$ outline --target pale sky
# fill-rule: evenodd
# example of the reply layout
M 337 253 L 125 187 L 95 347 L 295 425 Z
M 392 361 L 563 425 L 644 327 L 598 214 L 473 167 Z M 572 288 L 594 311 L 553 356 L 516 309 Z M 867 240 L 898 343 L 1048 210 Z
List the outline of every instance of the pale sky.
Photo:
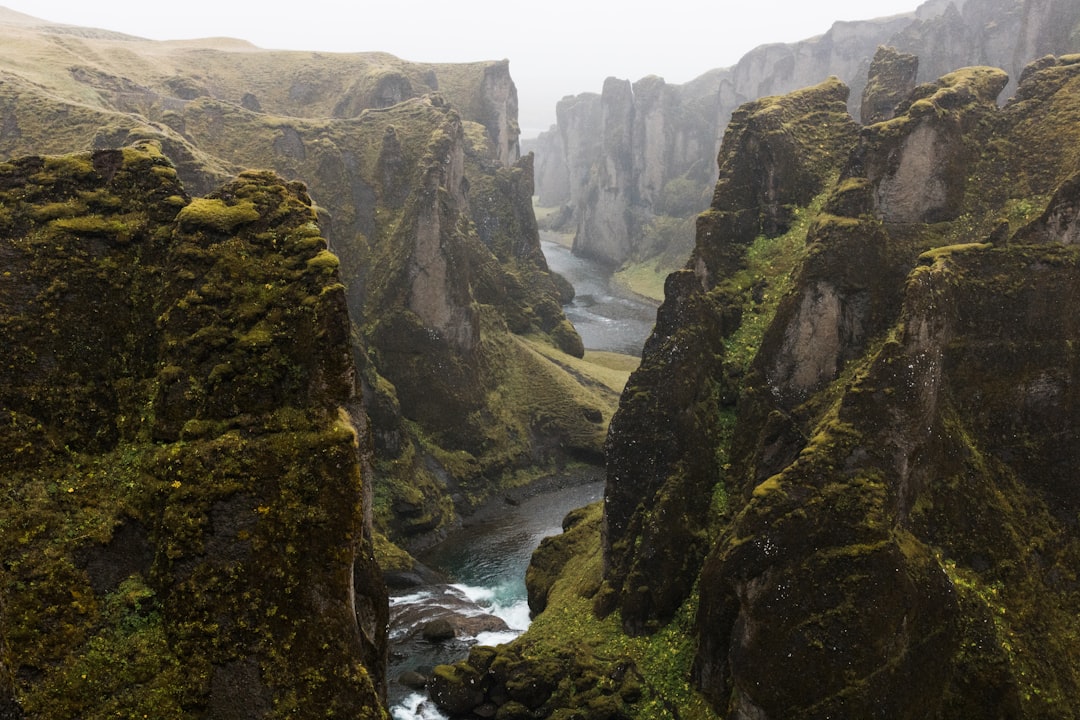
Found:
M 518 91 L 523 138 L 534 136 L 554 123 L 556 102 L 564 95 L 599 91 L 608 75 L 634 81 L 652 73 L 671 83 L 684 83 L 713 68 L 733 66 L 744 53 L 763 43 L 797 41 L 826 32 L 835 20 L 859 20 L 913 11 L 921 0 L 711 0 L 670 0 L 612 3 L 589 0 L 550 0 L 523 4 L 505 0 L 356 0 L 350 3 L 319 0 L 245 2 L 221 0 L 184 0 L 170 4 L 145 0 L 0 0 L 0 6 L 54 22 L 103 28 L 159 40 L 223 36 L 244 39 L 264 48 L 342 52 L 385 51 L 407 60 L 426 62 L 458 62 L 507 59 Z

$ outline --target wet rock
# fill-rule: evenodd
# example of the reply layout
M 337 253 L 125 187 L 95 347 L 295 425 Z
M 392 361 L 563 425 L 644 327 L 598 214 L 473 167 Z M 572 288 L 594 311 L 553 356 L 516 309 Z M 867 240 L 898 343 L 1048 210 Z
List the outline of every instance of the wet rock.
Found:
M 402 685 L 411 689 L 417 690 L 421 690 L 425 689 L 429 680 L 427 676 L 415 671 L 407 671 L 398 676 L 398 682 Z
M 405 569 L 383 570 L 385 585 L 392 590 L 403 590 L 420 588 L 424 586 L 442 583 L 446 581 L 445 576 L 422 563 L 414 562 L 412 567 Z
M 446 640 L 453 639 L 456 635 L 455 629 L 451 622 L 445 618 L 441 618 L 424 624 L 421 630 L 421 634 L 424 639 L 433 642 L 440 642 Z
M 485 632 L 504 632 L 510 630 L 504 620 L 487 612 L 452 585 L 428 586 L 415 594 L 391 603 L 390 618 L 391 634 L 402 641 L 412 638 L 435 639 L 469 638 Z
M 484 702 L 485 695 L 480 686 L 481 679 L 476 670 L 467 665 L 459 664 L 453 666 L 445 665 L 437 667 L 428 685 L 429 694 L 441 709 L 453 716 L 467 714 Z

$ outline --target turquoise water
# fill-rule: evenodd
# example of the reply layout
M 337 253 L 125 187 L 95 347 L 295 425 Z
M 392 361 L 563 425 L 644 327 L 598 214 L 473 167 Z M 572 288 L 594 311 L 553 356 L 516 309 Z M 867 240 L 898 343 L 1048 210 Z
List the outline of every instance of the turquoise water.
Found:
M 544 537 L 562 533 L 561 521 L 569 511 L 602 499 L 604 482 L 594 480 L 537 494 L 515 506 L 508 504 L 495 515 L 454 532 L 443 542 L 418 556 L 418 560 L 447 575 L 452 584 L 415 588 L 391 598 L 392 615 L 414 608 L 435 610 L 452 606 L 460 612 L 493 615 L 504 620 L 509 630 L 478 633 L 475 637 L 455 638 L 449 642 L 435 643 L 403 637 L 409 628 L 392 623 L 390 664 L 389 669 L 391 712 L 395 720 L 438 720 L 442 717 L 424 695 L 403 687 L 395 681 L 405 670 L 417 670 L 426 675 L 433 666 L 464 658 L 473 644 L 494 645 L 511 641 L 527 628 L 530 621 L 524 577 L 532 553 Z

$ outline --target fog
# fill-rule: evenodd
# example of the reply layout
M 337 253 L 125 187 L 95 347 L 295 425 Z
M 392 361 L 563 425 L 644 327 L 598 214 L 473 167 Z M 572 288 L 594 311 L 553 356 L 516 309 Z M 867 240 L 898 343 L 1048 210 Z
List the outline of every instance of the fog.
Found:
M 137 0 L 0 0 L 6 8 L 54 22 L 103 28 L 157 40 L 223 36 L 244 39 L 264 48 L 341 52 L 384 51 L 411 61 L 448 62 L 507 59 L 519 93 L 519 117 L 524 137 L 532 137 L 554 123 L 556 102 L 565 95 L 599 90 L 608 75 L 633 80 L 655 73 L 672 83 L 684 83 L 710 69 L 731 66 L 745 53 L 760 44 L 801 40 L 826 32 L 834 21 L 864 19 L 914 11 L 919 0 L 821 0 L 811 3 L 788 0 L 759 0 L 749 3 L 672 0 L 644 5 L 594 3 L 583 0 L 550 0 L 526 12 L 520 4 L 487 0 L 363 1 L 347 4 L 316 0 L 299 3 L 264 2 L 258 5 L 194 0 L 167 5 Z

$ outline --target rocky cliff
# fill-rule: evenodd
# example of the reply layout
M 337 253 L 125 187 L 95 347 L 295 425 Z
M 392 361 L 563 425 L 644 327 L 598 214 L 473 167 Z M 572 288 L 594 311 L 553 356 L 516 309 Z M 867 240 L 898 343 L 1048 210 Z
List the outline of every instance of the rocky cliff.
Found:
M 157 145 L 64 156 L 31 156 L 0 165 L 0 334 L 8 357 L 0 371 L 0 484 L 4 500 L 0 537 L 5 553 L 0 589 L 0 715 L 13 718 L 137 717 L 384 717 L 387 607 L 382 577 L 372 557 L 370 438 L 355 390 L 348 312 L 337 261 L 316 226 L 316 212 L 304 187 L 266 172 L 247 172 L 203 198 L 191 198 Z
M 860 128 L 846 112 L 847 88 L 835 80 L 785 96 L 764 98 L 739 108 L 725 134 L 713 206 L 699 218 L 696 248 L 686 268 L 669 276 L 656 327 L 610 426 L 605 503 L 567 516 L 564 533 L 541 544 L 529 570 L 530 601 L 539 614 L 526 634 L 511 646 L 473 652 L 467 662 L 438 670 L 432 688 L 438 702 L 460 715 L 495 704 L 504 717 L 693 718 L 1075 718 L 1080 701 L 1080 626 L 1076 592 L 1080 545 L 1075 488 L 1078 324 L 1069 299 L 1080 289 L 1078 166 L 1080 56 L 1041 59 L 1024 70 L 1011 101 L 998 107 L 1009 77 L 996 67 L 967 67 L 911 89 L 890 119 Z
M 724 365 L 724 340 L 742 323 L 740 288 L 728 282 L 721 291 L 730 299 L 727 305 L 704 300 L 700 292 L 701 283 L 713 286 L 746 270 L 745 254 L 757 237 L 780 237 L 791 229 L 797 208 L 807 206 L 838 170 L 837 156 L 856 137 L 856 126 L 846 112 L 847 88 L 835 80 L 785 97 L 764 99 L 744 106 L 733 117 L 724 141 L 725 152 L 712 209 L 698 219 L 699 244 L 693 262 L 696 274 L 686 270 L 669 276 L 656 327 L 645 346 L 642 365 L 629 381 L 607 437 L 608 475 L 604 528 L 606 588 L 597 605 L 604 614 L 618 606 L 624 629 L 633 635 L 670 619 L 692 590 L 707 544 L 713 488 L 721 471 L 722 455 L 699 449 L 720 444 L 724 412 L 738 396 L 738 382 Z M 668 422 L 656 421 L 671 408 L 681 408 Z M 697 333 L 700 327 L 715 328 L 714 333 Z
M 716 455 L 707 475 L 672 474 L 660 490 L 664 497 L 725 497 L 710 519 L 715 536 L 700 574 L 693 681 L 719 712 L 741 717 L 1072 717 L 1079 693 L 1073 580 L 1079 542 L 1069 443 L 1077 418 L 1073 353 L 1076 329 L 1066 302 L 1080 278 L 1072 231 L 1075 215 L 1075 157 L 1049 153 L 1074 142 L 1080 65 L 1068 58 L 1041 62 L 1024 73 L 1015 98 L 1000 111 L 996 103 L 1009 78 L 996 68 L 970 68 L 914 88 L 894 119 L 837 135 L 810 164 L 824 178 L 841 163 L 839 179 L 823 184 L 794 274 L 747 366 L 737 359 L 750 308 L 779 289 L 778 281 L 759 277 L 749 299 L 732 303 L 733 284 L 767 238 L 795 225 L 743 230 L 726 222 L 725 206 L 742 192 L 723 180 L 728 164 L 756 163 L 795 207 L 814 207 L 807 184 L 756 128 L 747 143 L 743 113 L 763 122 L 773 110 L 750 104 L 738 113 L 726 137 L 714 207 L 701 218 L 692 271 L 664 307 L 706 306 L 677 327 L 681 354 L 715 358 L 708 381 L 730 389 L 732 427 L 671 461 L 679 469 Z M 641 512 L 640 528 L 657 523 L 654 476 L 634 472 L 618 439 L 637 428 L 634 453 L 642 453 L 640 428 L 667 426 L 687 410 L 672 402 L 633 417 L 629 393 L 613 423 L 611 465 L 605 535 L 606 578 L 617 583 L 628 547 L 648 569 L 621 590 L 622 623 L 631 631 L 665 623 L 675 605 L 658 603 L 673 582 L 689 591 L 694 581 L 669 563 L 647 564 L 658 543 L 645 531 L 614 535 L 621 513 Z M 629 388 L 662 393 L 663 383 L 640 387 L 637 378 L 672 377 L 672 354 L 648 355 Z M 756 217 L 772 218 L 768 192 L 753 198 Z M 806 151 L 821 143 L 787 136 Z
M 400 539 L 438 529 L 506 482 L 522 482 L 525 470 L 539 465 L 600 457 L 605 424 L 617 400 L 613 392 L 570 373 L 550 347 L 580 358 L 582 342 L 561 312 L 562 285 L 547 271 L 531 206 L 532 159 L 518 157 L 515 90 L 506 61 L 452 65 L 412 64 L 384 54 L 343 55 L 264 51 L 234 40 L 157 43 L 88 29 L 2 22 L 3 43 L 0 47 L 0 154 L 114 147 L 152 138 L 172 161 L 189 192 L 199 196 L 248 167 L 266 168 L 306 184 L 319 212 L 320 225 L 338 258 L 357 345 L 358 378 L 372 419 L 377 458 L 376 522 Z
M 713 166 L 700 160 L 716 149 L 733 111 L 747 101 L 817 84 L 833 75 L 852 88 L 848 109 L 855 118 L 868 111 L 868 121 L 892 110 L 887 101 L 866 87 L 868 71 L 879 46 L 885 45 L 916 58 L 906 68 L 913 82 L 928 82 L 958 67 L 983 64 L 1003 68 L 1012 79 L 1003 97 L 1011 96 L 1023 67 L 1040 56 L 1080 51 L 1080 9 L 1066 1 L 1034 3 L 1017 0 L 967 0 L 963 2 L 930 1 L 911 14 L 858 22 L 837 22 L 826 34 L 797 43 L 764 45 L 750 52 L 731 68 L 713 70 L 684 85 L 668 85 L 653 77 L 632 84 L 610 78 L 602 94 L 563 99 L 560 106 L 600 105 L 590 113 L 601 120 L 590 124 L 573 123 L 558 115 L 558 124 L 536 141 L 540 200 L 552 206 L 566 205 L 565 227 L 576 232 L 574 252 L 620 266 L 630 261 L 664 271 L 680 266 L 692 244 L 692 231 L 686 223 L 673 228 L 672 218 L 685 218 L 704 210 L 708 203 L 708 190 L 715 178 Z M 865 89 L 870 91 L 869 102 L 886 103 L 882 108 L 860 110 Z M 675 242 L 677 250 L 661 256 Z

